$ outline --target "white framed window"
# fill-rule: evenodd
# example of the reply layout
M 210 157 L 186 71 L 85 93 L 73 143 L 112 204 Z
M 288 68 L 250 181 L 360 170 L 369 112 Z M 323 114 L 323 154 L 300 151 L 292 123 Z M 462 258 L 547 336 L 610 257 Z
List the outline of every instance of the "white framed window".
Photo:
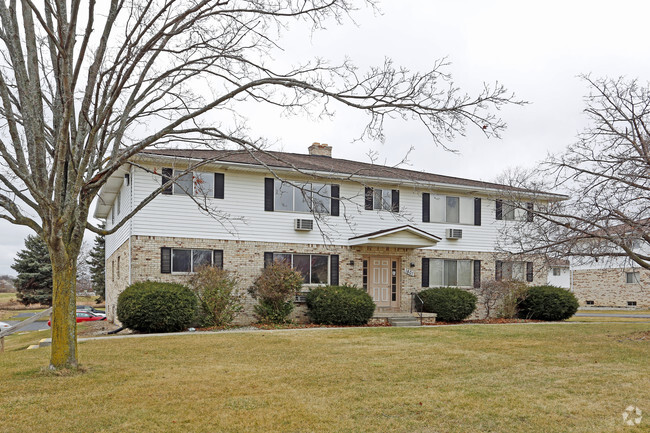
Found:
M 180 249 L 174 248 L 171 252 L 171 269 L 172 273 L 189 273 L 194 272 L 204 265 L 213 266 L 213 250 L 193 249 Z
M 330 214 L 331 210 L 331 185 L 327 184 L 308 183 L 304 184 L 293 184 L 286 182 L 276 182 L 274 190 L 274 211 L 298 212 L 309 213 L 313 212 L 321 214 Z
M 392 203 L 392 190 L 373 188 L 373 210 L 381 210 L 392 211 L 393 208 Z
M 224 173 L 202 172 L 197 171 L 184 173 L 185 170 L 176 170 L 164 167 L 162 170 L 162 183 L 165 184 L 170 180 L 174 178 L 176 179 L 172 185 L 162 190 L 162 195 L 183 195 L 205 197 L 224 199 Z
M 444 287 L 448 286 L 455 287 L 471 287 L 473 284 L 473 271 L 472 260 L 459 260 L 437 259 L 429 259 L 429 287 Z
M 280 253 L 273 253 L 273 260 L 277 262 L 287 263 L 294 269 L 301 273 L 305 284 L 328 284 L 330 272 L 329 268 L 330 262 L 330 256 L 326 255 L 308 254 Z
M 466 224 L 473 225 L 475 221 L 474 197 L 449 196 L 430 194 L 430 222 L 448 223 L 457 224 Z
M 121 190 L 120 190 L 117 195 L 116 199 L 117 211 L 117 215 L 119 216 L 121 212 L 121 199 L 122 195 L 121 194 Z
M 626 272 L 626 283 L 629 284 L 640 284 L 640 273 L 638 272 Z

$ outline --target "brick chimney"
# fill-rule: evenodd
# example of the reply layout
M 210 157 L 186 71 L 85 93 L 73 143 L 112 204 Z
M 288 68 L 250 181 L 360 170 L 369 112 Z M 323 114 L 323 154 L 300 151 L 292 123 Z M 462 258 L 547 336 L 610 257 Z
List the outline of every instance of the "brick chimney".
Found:
M 308 148 L 310 156 L 311 155 L 330 157 L 331 159 L 332 153 L 332 147 L 324 143 L 321 143 L 315 142 Z

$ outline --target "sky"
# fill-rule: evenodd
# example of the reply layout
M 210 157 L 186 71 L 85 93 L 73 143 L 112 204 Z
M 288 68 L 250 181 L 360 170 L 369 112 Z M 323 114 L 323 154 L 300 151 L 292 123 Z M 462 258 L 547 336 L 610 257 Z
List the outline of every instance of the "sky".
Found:
M 532 168 L 549 153 L 557 153 L 576 140 L 576 136 L 586 125 L 583 100 L 589 88 L 577 75 L 590 74 L 594 77 L 618 77 L 637 78 L 644 83 L 650 81 L 650 47 L 643 18 L 650 15 L 650 1 L 557 1 L 535 2 L 507 1 L 439 1 L 429 0 L 379 1 L 380 14 L 366 8 L 353 14 L 354 23 L 350 19 L 341 25 L 329 23 L 326 29 L 311 33 L 305 25 L 292 25 L 278 41 L 285 51 L 272 54 L 276 61 L 289 64 L 319 56 L 335 63 L 349 57 L 361 69 L 383 64 L 385 57 L 413 71 L 428 71 L 437 59 L 444 57 L 451 63 L 446 69 L 460 88 L 473 95 L 485 83 L 501 82 L 527 105 L 504 107 L 498 114 L 509 124 L 501 139 L 488 139 L 479 131 L 473 130 L 447 144 L 458 152 L 453 153 L 436 146 L 421 125 L 399 119 L 387 122 L 384 142 L 358 142 L 366 116 L 344 108 L 338 108 L 334 119 L 314 119 L 303 116 L 284 116 L 272 109 L 251 107 L 243 114 L 249 116 L 252 132 L 275 142 L 273 149 L 305 154 L 311 142 L 327 143 L 333 147 L 333 157 L 369 161 L 368 152 L 376 152 L 378 162 L 392 165 L 401 161 L 412 146 L 405 168 L 481 180 L 490 181 L 511 167 Z M 0 221 L 0 274 L 16 274 L 10 267 L 29 230 Z M 87 242 L 92 243 L 93 235 L 87 234 Z

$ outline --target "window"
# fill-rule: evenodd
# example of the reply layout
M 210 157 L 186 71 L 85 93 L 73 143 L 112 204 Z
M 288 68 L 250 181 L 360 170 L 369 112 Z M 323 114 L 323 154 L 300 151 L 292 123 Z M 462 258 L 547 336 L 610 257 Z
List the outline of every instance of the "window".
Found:
M 444 286 L 450 286 L 471 287 L 473 276 L 471 260 L 455 260 L 429 259 L 429 287 Z
M 534 277 L 533 268 L 533 262 L 513 261 L 497 261 L 495 265 L 495 280 L 499 281 L 504 280 L 508 280 L 532 282 Z
M 593 305 L 596 303 L 592 300 L 588 300 L 584 302 L 586 303 L 584 304 L 589 305 Z
M 393 212 L 399 212 L 399 190 L 393 190 L 365 187 L 365 203 L 364 210 L 377 210 Z
M 509 202 L 498 199 L 497 198 L 495 206 L 496 214 L 495 216 L 497 220 L 516 221 L 526 221 L 530 222 L 533 221 L 534 209 L 532 202 L 520 203 Z
M 115 262 L 113 259 L 111 262 L 111 281 L 115 281 Z
M 392 190 L 378 189 L 373 189 L 373 210 L 383 210 L 392 211 Z
M 202 266 L 215 266 L 223 269 L 223 250 L 195 249 L 188 249 L 163 247 L 161 250 L 161 273 L 187 273 L 196 272 Z
M 120 276 L 120 256 L 118 256 L 117 259 L 117 277 L 119 280 Z
M 329 260 L 330 256 L 324 255 L 296 254 L 284 253 L 273 253 L 273 261 L 286 263 L 296 270 L 301 273 L 305 284 L 327 284 L 329 280 L 328 278 L 329 272 Z
M 331 185 L 325 184 L 316 184 L 306 183 L 308 184 L 295 185 L 285 182 L 278 182 L 275 187 L 274 196 L 274 210 L 279 211 L 303 212 L 308 213 L 313 212 L 321 214 L 330 214 L 331 192 Z
M 635 301 L 627 301 L 627 305 L 630 306 L 637 306 L 637 302 Z
M 121 212 L 121 191 L 119 191 L 116 198 L 117 210 L 117 215 L 119 216 Z
M 458 224 L 463 224 L 480 225 L 480 211 L 476 209 L 476 200 L 480 208 L 480 199 L 476 199 L 471 197 L 447 196 L 426 193 L 423 197 L 423 206 L 427 206 L 427 202 L 429 202 L 430 212 L 427 216 L 424 208 L 423 217 L 424 222 L 434 222 Z
M 186 195 L 224 199 L 224 174 L 220 173 L 196 172 L 190 172 L 182 174 L 185 170 L 174 170 L 170 168 L 162 168 L 162 183 L 164 184 L 173 178 L 177 177 L 173 185 L 163 190 L 162 193 L 169 195 Z
M 561 269 L 557 267 L 553 267 L 552 270 L 553 276 L 560 276 L 561 274 Z
M 639 272 L 626 272 L 626 283 L 629 284 L 639 284 L 640 282 L 640 276 Z

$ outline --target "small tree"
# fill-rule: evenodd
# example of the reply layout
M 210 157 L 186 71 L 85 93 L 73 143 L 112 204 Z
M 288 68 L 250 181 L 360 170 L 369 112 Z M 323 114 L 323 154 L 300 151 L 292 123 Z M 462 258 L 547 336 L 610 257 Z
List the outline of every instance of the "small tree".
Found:
M 25 249 L 18 252 L 17 257 L 12 267 L 18 274 L 15 285 L 16 289 L 18 293 L 17 297 L 18 301 L 25 305 L 40 303 L 48 306 L 52 305 L 52 293 L 53 289 L 52 276 L 52 267 L 47 245 L 37 236 L 29 235 L 25 241 Z
M 500 317 L 509 318 L 513 318 L 517 316 L 518 306 L 524 295 L 527 288 L 526 284 L 522 282 L 513 280 L 507 280 L 497 281 L 493 279 L 483 282 L 477 292 L 482 302 L 486 317 L 492 317 L 495 313 Z
M 194 292 L 197 297 L 199 302 L 200 314 L 199 320 L 201 326 L 224 326 L 232 323 L 237 313 L 243 309 L 242 296 L 237 291 L 237 287 L 238 283 L 237 278 L 233 276 L 228 272 L 218 268 L 206 266 L 198 270 L 189 280 L 190 289 Z
M 93 247 L 89 254 L 89 258 L 87 259 L 87 263 L 90 267 L 91 280 L 93 289 L 98 296 L 97 303 L 102 303 L 105 299 L 105 238 L 102 234 L 95 237 Z
M 260 301 L 254 308 L 259 321 L 263 323 L 286 323 L 294 307 L 293 298 L 304 282 L 301 274 L 285 263 L 280 262 L 276 262 L 265 268 L 249 290 L 252 297 Z

